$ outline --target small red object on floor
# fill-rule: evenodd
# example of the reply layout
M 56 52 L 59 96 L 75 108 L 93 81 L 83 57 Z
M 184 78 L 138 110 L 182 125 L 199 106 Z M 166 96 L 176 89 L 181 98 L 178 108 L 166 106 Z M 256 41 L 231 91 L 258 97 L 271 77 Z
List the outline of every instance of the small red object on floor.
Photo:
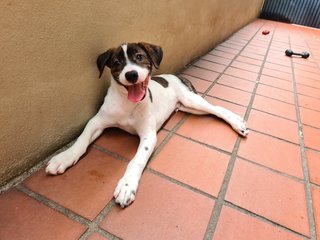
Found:
M 269 30 L 265 30 L 261 33 L 264 35 L 266 35 L 270 33 L 270 31 Z

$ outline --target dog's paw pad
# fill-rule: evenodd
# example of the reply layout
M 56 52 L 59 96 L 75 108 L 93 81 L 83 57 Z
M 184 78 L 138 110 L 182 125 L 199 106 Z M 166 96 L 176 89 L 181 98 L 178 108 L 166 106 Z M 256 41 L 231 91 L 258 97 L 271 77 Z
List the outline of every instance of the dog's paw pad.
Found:
M 131 177 L 122 177 L 124 178 L 120 179 L 118 184 L 114 192 L 115 203 L 116 202 L 117 203 L 123 208 L 131 204 L 135 199 L 136 191 L 138 184 L 138 180 Z

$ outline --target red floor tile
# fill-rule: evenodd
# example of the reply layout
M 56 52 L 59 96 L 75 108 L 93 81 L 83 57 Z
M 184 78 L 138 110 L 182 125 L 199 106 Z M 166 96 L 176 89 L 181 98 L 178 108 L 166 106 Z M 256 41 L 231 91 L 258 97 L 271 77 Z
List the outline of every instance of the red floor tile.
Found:
M 129 160 L 133 158 L 137 150 L 139 143 L 139 137 L 135 135 L 132 135 L 120 129 L 116 128 L 110 128 L 105 130 L 103 134 L 94 142 L 95 144 L 121 156 L 122 156 Z
M 225 65 L 229 65 L 231 61 L 231 59 L 225 58 L 210 54 L 208 54 L 202 57 L 202 59 L 203 59 L 217 63 Z
M 296 85 L 297 89 L 297 93 L 303 95 L 309 96 L 310 97 L 319 98 L 320 96 L 320 89 L 315 88 L 300 84 L 298 84 Z M 320 74 L 319 75 L 320 77 Z
M 306 108 L 312 109 L 318 111 L 320 110 L 320 99 L 315 98 L 299 94 L 298 96 L 298 100 L 299 106 Z
M 150 168 L 162 173 L 200 190 L 217 197 L 225 174 L 230 156 L 196 143 L 190 141 L 178 136 L 173 136 L 158 155 L 155 158 L 150 165 Z
M 195 77 L 200 78 L 205 80 L 210 81 L 212 82 L 216 80 L 216 79 L 219 75 L 219 73 L 215 72 L 200 68 L 192 66 L 190 66 L 185 70 L 181 73 L 186 74 Z
M 254 65 L 250 64 L 237 61 L 235 61 L 230 65 L 233 67 L 245 70 L 252 72 L 259 73 L 261 67 L 259 66 Z
M 305 70 L 295 69 L 295 74 L 296 76 L 300 76 L 305 77 L 310 79 L 319 80 L 319 73 L 315 73 L 306 71 Z
M 219 84 L 215 84 L 208 93 L 208 95 L 236 103 L 243 106 L 248 106 L 249 103 L 251 98 L 251 93 L 240 90 L 233 88 L 225 86 Z
M 78 239 L 86 229 L 86 227 L 72 220 L 26 195 L 16 190 L 11 190 L 0 196 L 0 220 L 1 224 L 0 233 L 0 238 L 4 240 L 7 239 L 42 239 L 51 240 L 62 239 L 69 240 Z
M 101 224 L 101 227 L 123 239 L 136 239 L 140 240 L 147 239 L 202 239 L 206 230 L 214 204 L 213 200 L 191 191 L 154 175 L 150 173 L 146 172 L 143 176 L 134 204 L 124 210 L 118 207 L 114 207 Z M 190 213 L 195 213 L 190 218 Z
M 302 107 L 299 109 L 301 117 L 301 122 L 304 124 L 309 125 L 313 127 L 320 128 L 320 113 L 319 111 L 315 111 L 310 109 L 302 108 Z M 319 109 L 320 111 L 320 108 Z
M 241 50 L 243 47 L 243 45 L 233 44 L 235 43 L 230 43 L 226 41 L 218 45 L 221 46 L 234 49 L 239 50 Z
M 192 64 L 195 66 L 196 66 L 209 70 L 221 73 L 222 72 L 223 72 L 226 67 L 227 66 L 216 63 L 213 63 L 213 62 L 200 59 L 200 60 L 197 61 Z
M 222 51 L 215 49 L 211 51 L 210 54 L 224 58 L 229 59 L 233 59 L 235 55 L 233 54 Z
M 169 119 L 164 125 L 163 128 L 169 130 L 169 131 L 174 129 L 173 128 L 177 126 L 177 125 L 183 118 L 187 116 L 187 114 L 183 112 L 179 111 L 174 113 L 173 113 Z
M 240 78 L 251 81 L 255 81 L 254 82 L 257 80 L 258 74 L 253 72 L 251 72 L 244 70 L 232 67 L 228 67 L 224 74 L 226 74 Z
M 225 206 L 223 206 L 222 210 L 216 230 L 214 235 L 213 240 L 248 240 L 252 239 L 267 240 L 283 239 L 284 240 L 300 240 L 304 239 L 296 235 L 267 223 L 259 220 L 258 219 L 233 209 Z
M 275 116 L 255 110 L 252 110 L 249 117 L 248 122 L 248 127 L 257 131 L 265 133 L 291 142 L 299 144 L 298 126 L 297 123 L 292 121 L 288 120 Z
M 292 82 L 276 78 L 270 76 L 262 75 L 260 77 L 260 83 L 280 89 L 289 91 L 293 92 L 293 86 Z
M 251 131 L 249 136 L 241 141 L 240 146 L 238 152 L 238 156 L 239 156 L 266 166 L 281 172 L 303 179 L 303 175 L 301 162 L 300 151 L 300 147 L 296 145 L 268 136 L 258 133 Z
M 285 80 L 290 81 L 294 80 L 293 79 L 292 74 L 278 71 L 279 70 L 267 69 L 269 68 L 264 68 L 262 72 L 262 74 L 269 76 L 274 77 Z
M 303 184 L 260 167 L 237 159 L 234 168 L 225 199 L 239 206 L 273 221 L 302 234 L 309 236 L 309 227 L 307 209 L 307 205 L 305 197 L 305 192 Z
M 267 56 L 266 61 L 272 63 L 284 66 L 291 67 L 291 62 L 289 58 L 279 58 L 275 57 L 271 54 L 268 54 L 268 58 Z M 273 71 L 271 74 L 276 77 L 277 77 L 276 74 L 275 75 Z M 292 81 L 292 79 L 287 79 L 287 81 Z
M 303 124 L 303 128 L 304 140 L 305 146 L 319 151 L 320 149 L 320 129 L 318 129 L 304 125 Z
M 253 59 L 253 58 L 246 57 L 239 55 L 241 56 L 239 56 L 235 59 L 240 62 L 242 62 L 253 65 L 260 66 L 262 65 L 262 60 Z
M 213 82 L 203 80 L 201 79 L 186 75 L 182 75 L 184 74 L 180 75 L 182 76 L 190 81 L 193 85 L 199 94 L 200 93 L 204 93 L 209 87 L 212 83 Z
M 316 227 L 316 231 L 317 239 L 320 239 L 320 204 L 319 206 L 320 200 L 320 189 L 316 188 L 312 188 L 312 197 L 313 201 L 314 215 Z
M 294 105 L 286 103 L 276 100 L 262 96 L 256 95 L 254 99 L 253 106 L 251 106 L 255 109 L 266 112 L 285 118 L 295 121 L 296 121 L 296 110 Z
M 139 137 L 126 132 L 120 129 L 116 128 L 111 128 L 104 131 L 104 132 L 95 142 L 96 145 L 108 150 L 109 151 L 117 154 L 127 159 L 127 160 L 131 160 L 135 155 L 137 151 L 139 143 Z M 165 132 L 160 130 L 157 134 L 157 143 L 156 148 L 159 146 L 166 136 L 168 134 Z M 173 128 L 177 124 L 180 119 L 177 119 L 176 117 L 172 116 L 165 125 Z M 166 128 L 170 131 L 171 129 Z
M 315 184 L 320 185 L 320 153 L 310 150 L 306 150 L 306 154 L 308 165 L 310 181 Z
M 245 47 L 244 51 L 252 53 L 257 54 L 264 56 L 266 54 L 267 48 L 263 47 L 262 49 L 262 47 L 252 46 L 249 45 Z
M 266 68 L 282 72 L 292 74 L 292 70 L 291 67 L 284 66 L 277 64 L 266 62 L 264 66 Z
M 239 89 L 245 91 L 252 92 L 254 88 L 255 84 L 254 82 L 249 81 L 245 80 L 235 77 L 228 75 L 223 74 L 218 80 L 218 83 L 224 85 Z
M 156 150 L 165 139 L 167 137 L 168 133 L 167 131 L 161 129 L 157 134 L 157 143 L 155 149 Z
M 245 46 L 247 43 L 247 41 L 236 41 L 231 37 L 224 42 L 225 43 L 226 43 L 241 47 Z
M 238 136 L 236 132 L 226 123 L 222 120 L 209 116 L 201 116 L 191 115 L 177 131 L 177 133 L 182 135 L 196 140 L 221 149 L 231 152 L 234 146 L 236 140 Z
M 113 158 L 106 154 L 94 149 L 89 149 L 88 154 L 73 167 L 66 171 L 63 175 L 57 176 L 47 176 L 43 169 L 33 175 L 24 182 L 23 185 L 32 190 L 77 213 L 82 216 L 91 220 L 95 218 L 108 202 L 112 199 L 114 190 L 118 181 L 124 173 L 127 164 L 124 162 Z
M 256 54 L 245 50 L 241 52 L 240 56 L 251 58 L 257 60 L 263 61 L 264 60 L 264 56 L 262 55 Z
M 295 63 L 294 66 L 295 72 L 300 71 L 302 74 L 298 74 L 301 75 L 303 75 L 303 73 L 304 72 L 306 71 L 309 72 L 320 74 L 320 70 L 316 65 L 314 66 L 307 66 Z
M 276 88 L 261 84 L 259 84 L 256 94 L 271 98 L 291 104 L 295 104 L 294 98 L 294 94 L 291 92 L 284 90 Z
M 320 89 L 320 81 L 308 78 L 301 76 L 296 76 L 295 78 L 297 83 L 300 84 L 315 88 Z
M 219 45 L 216 47 L 215 48 L 215 49 L 221 51 L 235 55 L 239 53 L 239 51 L 241 50 L 237 49 L 226 47 Z

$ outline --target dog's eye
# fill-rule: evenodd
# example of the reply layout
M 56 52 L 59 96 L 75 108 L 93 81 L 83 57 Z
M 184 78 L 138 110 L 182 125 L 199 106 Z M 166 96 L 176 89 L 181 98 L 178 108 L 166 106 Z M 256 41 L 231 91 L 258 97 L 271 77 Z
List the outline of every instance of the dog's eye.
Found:
M 144 60 L 145 56 L 141 55 L 142 54 L 137 54 L 136 57 L 137 60 L 140 61 Z

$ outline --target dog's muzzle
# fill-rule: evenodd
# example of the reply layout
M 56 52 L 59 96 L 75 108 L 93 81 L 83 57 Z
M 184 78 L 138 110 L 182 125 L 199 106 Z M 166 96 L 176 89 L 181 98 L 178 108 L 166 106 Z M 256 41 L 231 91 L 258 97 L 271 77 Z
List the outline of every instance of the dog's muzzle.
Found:
M 144 81 L 130 85 L 127 85 L 126 88 L 128 92 L 128 99 L 132 102 L 139 102 L 144 99 L 145 96 L 147 91 L 149 82 L 151 77 L 149 74 Z M 133 73 L 128 74 L 131 75 L 133 75 L 131 80 L 133 81 L 134 77 Z M 134 81 L 137 82 L 138 78 Z M 124 74 L 127 75 L 127 74 L 128 73 Z M 127 80 L 129 81 L 128 78 Z M 132 70 L 131 72 L 133 72 Z M 127 79 L 127 76 L 126 77 Z

